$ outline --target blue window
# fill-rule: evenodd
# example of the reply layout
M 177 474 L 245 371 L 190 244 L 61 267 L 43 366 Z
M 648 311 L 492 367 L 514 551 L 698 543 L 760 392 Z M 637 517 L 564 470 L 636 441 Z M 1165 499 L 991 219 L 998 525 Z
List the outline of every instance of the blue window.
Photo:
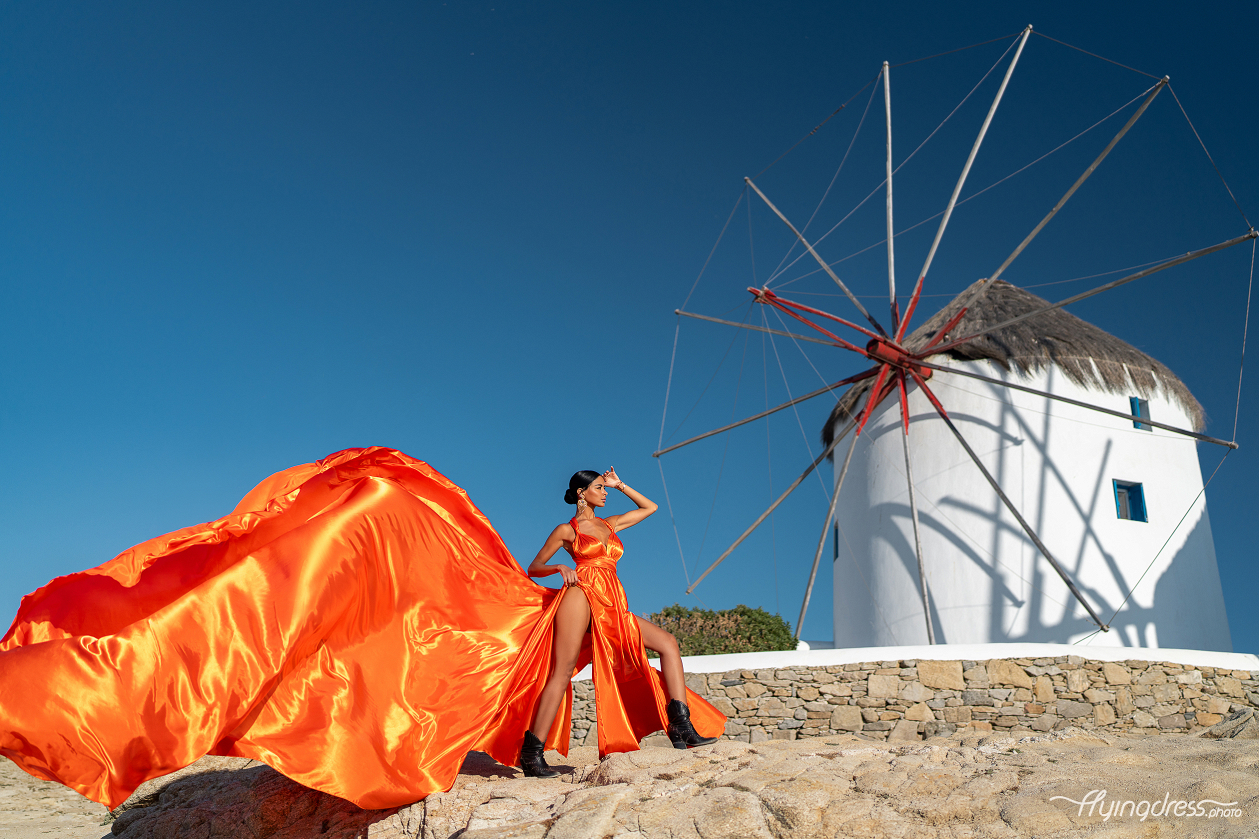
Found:
M 1135 417 L 1146 420 L 1150 420 L 1148 400 L 1135 397 L 1130 397 L 1130 414 Z M 1134 420 L 1133 424 L 1136 429 L 1148 430 L 1152 430 L 1152 427 L 1146 423 Z
M 1138 483 L 1113 480 L 1118 519 L 1130 520 L 1144 522 L 1148 521 L 1142 484 Z

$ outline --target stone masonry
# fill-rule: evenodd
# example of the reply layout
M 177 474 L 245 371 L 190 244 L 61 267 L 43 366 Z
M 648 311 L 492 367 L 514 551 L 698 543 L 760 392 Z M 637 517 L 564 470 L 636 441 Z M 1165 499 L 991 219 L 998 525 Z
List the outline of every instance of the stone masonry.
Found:
M 1050 658 L 973 661 L 889 661 L 687 675 L 687 686 L 707 699 L 729 717 L 724 738 L 749 742 L 855 733 L 880 740 L 909 741 L 950 734 L 965 727 L 975 731 L 1044 732 L 1069 727 L 1094 728 L 1138 734 L 1191 733 L 1216 724 L 1232 711 L 1259 707 L 1259 671 L 1234 670 L 1145 661 L 1099 662 L 1072 655 Z M 594 689 L 591 681 L 575 682 L 572 745 L 596 745 Z

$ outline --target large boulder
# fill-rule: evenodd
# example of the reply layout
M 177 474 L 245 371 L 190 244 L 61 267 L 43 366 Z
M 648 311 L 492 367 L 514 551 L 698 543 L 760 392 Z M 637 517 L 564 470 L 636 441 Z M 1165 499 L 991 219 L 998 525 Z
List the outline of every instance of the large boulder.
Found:
M 1213 739 L 1231 739 L 1252 740 L 1259 739 L 1259 715 L 1251 708 L 1245 708 L 1234 713 L 1202 732 L 1200 736 Z
M 113 830 L 120 839 L 232 836 L 284 839 L 319 837 L 378 839 L 651 839 L 818 839 L 840 836 L 885 836 L 1067 839 L 1100 830 L 1103 835 L 1250 837 L 1259 821 L 1259 777 L 1253 772 L 1254 748 L 1227 734 L 1215 739 L 1184 735 L 1099 735 L 1074 729 L 1022 736 L 988 734 L 965 728 L 928 742 L 879 742 L 855 735 L 750 743 L 727 741 L 688 751 L 652 747 L 599 760 L 593 749 L 576 749 L 567 761 L 551 755 L 552 764 L 567 767 L 558 780 L 531 780 L 478 754 L 471 755 L 453 788 L 406 808 L 370 812 L 304 788 L 260 765 L 213 767 L 154 784 L 119 812 Z M 1208 800 L 1226 805 L 1213 818 L 1176 804 Z M 1244 733 L 1248 722 L 1238 717 L 1227 720 Z

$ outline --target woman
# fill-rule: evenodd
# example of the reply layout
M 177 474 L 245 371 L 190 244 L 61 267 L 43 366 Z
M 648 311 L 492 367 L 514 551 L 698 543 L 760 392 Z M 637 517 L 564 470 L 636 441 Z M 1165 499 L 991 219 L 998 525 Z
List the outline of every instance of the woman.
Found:
M 389 448 L 347 449 L 273 475 L 249 492 L 228 516 L 145 541 L 99 567 L 56 579 L 23 599 L 13 625 L 0 641 L 0 753 L 34 776 L 62 783 L 113 809 L 146 780 L 179 769 L 208 754 L 255 758 L 297 782 L 371 809 L 406 805 L 453 784 L 466 753 L 479 749 L 505 764 L 514 763 L 550 675 L 556 613 L 570 597 L 530 581 L 486 518 L 461 489 L 427 464 Z M 566 695 L 545 745 L 567 752 L 571 703 Z
M 531 578 L 560 574 L 566 589 L 555 618 L 552 673 L 541 693 L 533 720 L 521 750 L 520 765 L 528 776 L 555 777 L 543 758 L 543 743 L 536 733 L 550 731 L 561 703 L 568 695 L 570 678 L 582 659 L 593 659 L 599 754 L 637 749 L 641 737 L 664 728 L 675 748 L 683 749 L 715 742 L 724 727 L 725 716 L 686 688 L 679 648 L 673 635 L 628 611 L 625 594 L 614 569 L 624 550 L 617 533 L 646 519 L 658 509 L 656 504 L 624 483 L 611 468 L 603 474 L 582 470 L 573 475 L 564 501 L 577 507 L 575 518 L 555 528 L 527 569 Z M 605 506 L 609 488 L 620 490 L 637 506 L 630 512 L 602 519 L 593 512 Z M 549 563 L 562 546 L 572 555 L 577 568 Z M 700 736 L 690 720 L 689 699 L 696 703 L 701 728 L 717 736 Z M 662 663 L 659 673 L 648 664 L 643 647 L 657 652 Z

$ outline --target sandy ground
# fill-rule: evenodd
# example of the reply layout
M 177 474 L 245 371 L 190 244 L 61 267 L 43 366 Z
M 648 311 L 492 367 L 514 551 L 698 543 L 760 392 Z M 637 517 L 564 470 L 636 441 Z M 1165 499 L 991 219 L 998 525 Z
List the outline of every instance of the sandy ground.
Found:
M 35 839 L 39 837 L 57 837 L 61 839 L 97 839 L 112 835 L 106 822 L 108 812 L 106 808 L 59 784 L 36 779 L 23 771 L 7 759 L 0 758 L 0 839 Z
M 35 839 L 45 837 L 57 837 L 61 839 L 101 839 L 112 836 L 107 820 L 108 812 L 106 808 L 59 784 L 34 778 L 6 759 L 0 757 L 0 839 Z M 465 765 L 455 787 L 482 782 L 489 776 L 516 777 L 520 771 L 502 766 L 475 752 Z M 597 748 L 574 748 L 567 759 L 554 752 L 548 752 L 547 759 L 552 765 L 564 768 L 587 769 L 598 763 Z M 653 736 L 642 743 L 646 747 L 671 745 L 663 736 Z M 206 769 L 217 767 L 218 763 L 209 763 Z M 159 786 L 166 779 L 154 779 Z

